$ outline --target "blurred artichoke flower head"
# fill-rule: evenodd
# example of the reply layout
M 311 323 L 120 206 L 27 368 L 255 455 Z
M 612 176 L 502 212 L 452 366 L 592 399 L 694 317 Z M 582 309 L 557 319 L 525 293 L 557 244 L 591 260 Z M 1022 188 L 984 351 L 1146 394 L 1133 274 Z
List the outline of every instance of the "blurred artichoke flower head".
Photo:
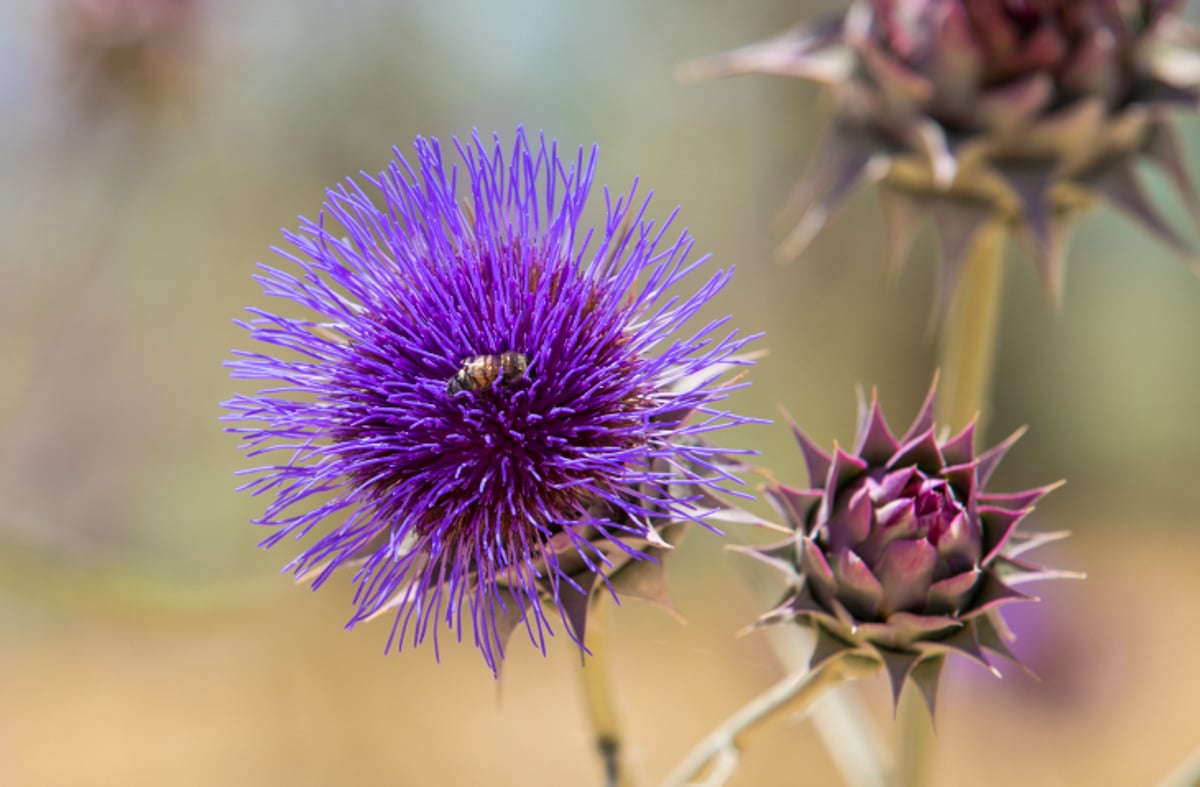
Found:
M 417 644 L 444 624 L 461 640 L 465 624 L 489 667 L 496 672 L 510 634 L 521 626 L 540 649 L 553 628 L 541 604 L 558 611 L 570 637 L 581 645 L 592 592 L 611 592 L 669 605 L 661 562 L 716 491 L 737 480 L 705 435 L 746 420 L 719 407 L 728 392 L 744 385 L 726 374 L 746 362 L 738 353 L 749 340 L 726 330 L 727 317 L 684 328 L 724 286 L 732 271 L 703 272 L 708 258 L 690 259 L 691 236 L 645 217 L 649 201 L 605 193 L 606 222 L 599 232 L 580 225 L 596 171 L 596 150 L 560 160 L 556 146 L 518 134 L 513 146 L 454 141 L 460 164 L 447 164 L 438 141 L 417 139 L 415 168 L 399 156 L 365 188 L 351 180 L 328 193 L 320 218 L 289 234 L 291 271 L 265 266 L 258 278 L 267 294 L 288 302 L 281 314 L 255 308 L 244 326 L 269 352 L 240 352 L 231 365 L 233 377 L 269 381 L 264 389 L 226 403 L 249 455 L 279 458 L 254 470 L 248 489 L 270 498 L 259 524 L 274 530 L 264 546 L 292 538 L 309 544 L 287 568 L 318 587 L 340 569 L 349 571 L 357 587 L 352 624 L 389 613 L 394 617 L 390 645 Z
M 55 19 L 66 79 L 71 82 L 91 111 L 126 102 L 142 114 L 151 114 L 186 94 L 198 54 L 202 11 L 206 0 L 57 0 Z
M 759 621 L 763 624 L 796 622 L 812 628 L 818 637 L 811 666 L 848 651 L 875 658 L 887 668 L 896 700 L 909 679 L 922 691 L 932 713 L 939 674 L 947 653 L 962 653 L 995 672 L 988 651 L 1018 663 L 1007 642 L 1011 637 L 998 611 L 1006 604 L 1033 599 L 1016 588 L 1027 581 L 1075 575 L 1029 563 L 1022 554 L 1065 533 L 1028 534 L 1017 528 L 1036 502 L 1058 484 L 1014 493 L 989 493 L 985 488 L 998 463 L 1021 433 L 980 454 L 974 453 L 974 424 L 950 439 L 939 439 L 933 421 L 933 390 L 913 423 L 901 437 L 894 437 L 876 400 L 860 404 L 860 422 L 853 452 L 837 449 L 829 456 L 793 426 L 805 459 L 812 489 L 798 489 L 771 481 L 765 492 L 793 534 L 780 544 L 745 550 L 787 574 L 791 586 L 783 602 Z
M 1195 215 L 1197 198 L 1169 120 L 1172 110 L 1195 108 L 1200 92 L 1199 36 L 1179 16 L 1178 0 L 857 0 L 844 12 L 771 40 L 689 65 L 684 74 L 702 78 L 754 72 L 792 76 L 828 85 L 835 95 L 836 119 L 813 164 L 784 211 L 799 222 L 780 250 L 787 257 L 797 256 L 860 184 L 880 183 L 888 234 L 887 267 L 893 274 L 903 262 L 915 223 L 932 214 L 942 251 L 943 269 L 939 307 L 949 299 L 976 232 L 988 221 L 1003 219 L 1021 234 L 1036 261 L 1047 294 L 1059 298 L 1068 224 L 1093 196 L 1102 196 L 1180 252 L 1189 247 L 1150 204 L 1134 171 L 1141 158 L 1162 166 Z

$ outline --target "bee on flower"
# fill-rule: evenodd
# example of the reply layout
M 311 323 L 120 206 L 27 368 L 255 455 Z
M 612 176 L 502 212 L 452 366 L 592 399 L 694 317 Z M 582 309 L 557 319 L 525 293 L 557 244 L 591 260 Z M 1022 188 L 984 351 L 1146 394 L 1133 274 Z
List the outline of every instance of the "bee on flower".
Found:
M 523 354 L 511 351 L 507 351 L 498 355 L 475 356 L 464 360 L 460 368 L 447 383 L 447 392 L 453 394 L 464 391 L 477 392 L 488 389 L 498 381 L 506 384 L 510 384 L 522 378 L 528 366 L 528 358 Z

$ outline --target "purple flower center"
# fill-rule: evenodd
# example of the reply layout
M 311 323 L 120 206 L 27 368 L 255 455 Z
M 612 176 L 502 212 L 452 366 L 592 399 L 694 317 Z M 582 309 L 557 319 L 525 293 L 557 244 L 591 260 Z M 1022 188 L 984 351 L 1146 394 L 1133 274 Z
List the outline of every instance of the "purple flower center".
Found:
M 829 520 L 816 537 L 834 576 L 826 591 L 860 620 L 887 620 L 893 613 L 942 614 L 954 611 L 967 600 L 982 550 L 979 522 L 961 503 L 950 482 L 938 476 L 930 476 L 914 465 L 888 471 L 881 467 L 867 473 L 840 494 Z M 955 594 L 949 594 L 938 589 L 938 583 L 954 578 Z
M 1035 72 L 1046 72 L 1070 81 L 1074 71 L 1099 68 L 1099 64 L 1079 59 L 1093 56 L 1101 46 L 1112 52 L 1105 56 L 1123 61 L 1131 56 L 1130 50 L 1157 21 L 1178 8 L 1176 0 L 938 0 L 873 0 L 874 24 L 868 46 L 881 44 L 896 58 L 941 85 L 951 85 L 977 71 L 985 85 L 1001 84 Z
M 917 533 L 923 536 L 936 546 L 953 520 L 961 511 L 945 482 L 926 482 L 913 498 L 913 512 Z
M 427 356 L 446 360 L 432 372 L 375 360 L 383 354 L 365 349 L 344 370 L 346 399 L 338 402 L 346 422 L 334 435 L 359 460 L 351 472 L 356 483 L 380 502 L 390 518 L 426 536 L 438 533 L 445 542 L 469 541 L 477 536 L 470 530 L 489 527 L 518 539 L 528 539 L 532 521 L 555 533 L 563 521 L 579 519 L 599 499 L 608 481 L 592 463 L 568 461 L 576 454 L 622 457 L 643 451 L 647 435 L 634 422 L 646 404 L 638 357 L 631 352 L 623 328 L 626 315 L 620 305 L 600 312 L 598 303 L 620 304 L 619 295 L 575 279 L 562 261 L 524 261 L 515 253 L 474 268 L 445 268 L 442 280 L 429 287 L 430 306 L 415 298 L 409 322 L 436 324 L 441 301 L 454 297 L 460 314 L 482 314 L 498 300 L 496 287 L 454 288 L 463 277 L 488 276 L 492 267 L 528 278 L 533 297 L 520 290 L 512 297 L 513 324 L 507 327 L 514 338 L 530 333 L 532 324 L 545 323 L 538 347 L 511 342 L 489 347 L 486 336 L 466 336 L 461 346 L 449 349 L 430 339 L 423 348 Z M 483 389 L 447 393 L 447 382 L 459 372 L 461 360 L 481 350 L 493 354 L 516 350 L 530 358 L 531 368 L 517 382 L 496 382 Z M 588 320 L 591 344 L 586 353 L 572 351 L 574 324 L 548 318 L 564 302 L 575 302 L 578 318 Z M 395 342 L 391 333 L 411 330 L 407 325 L 387 324 L 371 342 L 378 347 Z M 402 393 L 407 411 L 425 416 L 397 423 L 394 403 Z M 370 445 L 374 461 L 362 461 L 363 445 Z M 442 320 L 447 331 L 456 327 L 453 321 Z M 604 469 L 618 476 L 621 465 Z M 414 508 L 413 496 L 423 502 Z
M 1010 577 L 1044 570 L 1016 559 L 1005 547 L 1015 528 L 1049 487 L 1010 494 L 987 493 L 986 485 L 995 467 L 1018 435 L 983 453 L 975 453 L 975 424 L 940 439 L 934 412 L 936 388 L 931 388 L 913 423 L 898 437 L 892 432 L 874 395 L 868 407 L 860 397 L 860 414 L 852 451 L 838 445 L 830 456 L 794 427 L 813 487 L 801 490 L 778 484 L 768 486 L 768 495 L 796 537 L 761 551 L 766 558 L 791 557 L 797 583 L 794 595 L 762 619 L 766 621 L 793 619 L 829 635 L 817 649 L 820 659 L 834 647 L 874 646 L 882 655 L 907 653 L 913 664 L 932 654 L 918 643 L 939 641 L 976 657 L 1001 635 L 995 607 L 1027 598 L 1005 582 Z M 894 681 L 897 692 L 903 679 Z

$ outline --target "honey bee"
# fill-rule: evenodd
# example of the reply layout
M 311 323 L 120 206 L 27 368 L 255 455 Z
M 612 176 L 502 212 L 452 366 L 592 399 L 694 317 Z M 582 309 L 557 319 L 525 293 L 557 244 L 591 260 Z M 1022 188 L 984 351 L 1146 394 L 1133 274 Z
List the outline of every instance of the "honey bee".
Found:
M 508 351 L 497 355 L 480 355 L 464 359 L 460 368 L 447 382 L 447 393 L 453 395 L 461 391 L 479 392 L 487 389 L 499 380 L 506 384 L 510 384 L 522 378 L 528 366 L 528 358 L 524 354 Z

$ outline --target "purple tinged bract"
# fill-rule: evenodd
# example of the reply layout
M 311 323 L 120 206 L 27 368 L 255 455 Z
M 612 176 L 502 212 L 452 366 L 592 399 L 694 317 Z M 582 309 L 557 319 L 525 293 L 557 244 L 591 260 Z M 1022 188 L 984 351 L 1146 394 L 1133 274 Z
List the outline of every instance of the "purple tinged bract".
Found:
M 939 676 L 946 653 L 960 653 L 993 670 L 988 652 L 1018 662 L 1006 642 L 1011 638 L 999 612 L 1004 605 L 1034 599 L 1017 589 L 1027 581 L 1081 575 L 1046 568 L 1028 560 L 1025 553 L 1066 533 L 1027 533 L 1019 527 L 1034 505 L 1057 484 L 1011 493 L 997 493 L 986 490 L 993 472 L 1020 432 L 987 451 L 976 453 L 974 423 L 952 438 L 939 435 L 933 420 L 934 388 L 913 423 L 899 438 L 893 434 L 876 400 L 862 406 L 854 448 L 826 453 L 793 426 L 809 472 L 811 488 L 803 489 L 771 482 L 765 493 L 792 534 L 780 544 L 744 550 L 783 571 L 792 583 L 782 604 L 762 618 L 761 623 L 801 623 L 817 633 L 812 666 L 850 650 L 879 661 L 889 672 L 896 700 L 906 682 L 913 681 L 933 710 Z
M 251 457 L 272 456 L 243 488 L 270 498 L 259 524 L 273 530 L 263 546 L 294 538 L 307 544 L 287 569 L 317 587 L 342 568 L 354 572 L 356 610 L 348 626 L 389 612 L 395 617 L 389 647 L 419 642 L 445 624 L 461 639 L 465 628 L 495 672 L 511 631 L 521 625 L 540 649 L 554 629 L 541 604 L 557 609 L 571 637 L 582 646 L 589 597 L 602 590 L 669 604 L 660 561 L 691 522 L 702 521 L 712 492 L 737 482 L 726 457 L 740 452 L 710 446 L 707 434 L 749 420 L 722 409 L 721 401 L 742 383 L 728 373 L 749 362 L 739 353 L 750 339 L 726 330 L 727 317 L 684 329 L 729 280 L 732 269 L 703 274 L 709 258 L 690 259 L 692 238 L 647 218 L 648 199 L 604 193 L 605 221 L 598 231 L 581 227 L 596 165 L 597 149 L 561 160 L 553 143 L 530 141 L 520 129 L 513 144 L 453 141 L 459 164 L 448 165 L 438 140 L 417 138 L 415 169 L 399 154 L 380 175 L 330 189 L 319 217 L 289 234 L 288 269 L 265 266 L 257 277 L 267 295 L 289 302 L 279 313 L 254 307 L 243 326 L 266 350 L 238 353 L 229 365 L 235 378 L 269 381 L 259 392 L 236 396 L 225 405 Z
M 820 21 L 799 26 L 775 38 L 691 64 L 685 74 L 699 78 L 755 73 L 793 77 L 829 86 L 835 105 L 835 121 L 784 212 L 797 223 L 780 251 L 787 257 L 797 256 L 861 186 L 879 184 L 887 235 L 886 264 L 891 274 L 899 271 L 917 226 L 928 217 L 934 224 L 944 264 L 934 311 L 945 312 L 978 235 L 990 224 L 1004 222 L 1021 237 L 1037 264 L 1046 294 L 1060 298 L 1070 229 L 1098 196 L 1188 258 L 1194 255 L 1190 243 L 1173 228 L 1145 190 L 1139 172 L 1148 161 L 1168 177 L 1193 216 L 1200 216 L 1200 202 L 1171 119 L 1179 112 L 1194 112 L 1200 101 L 1200 33 L 1183 19 L 1181 0 L 854 0 Z

